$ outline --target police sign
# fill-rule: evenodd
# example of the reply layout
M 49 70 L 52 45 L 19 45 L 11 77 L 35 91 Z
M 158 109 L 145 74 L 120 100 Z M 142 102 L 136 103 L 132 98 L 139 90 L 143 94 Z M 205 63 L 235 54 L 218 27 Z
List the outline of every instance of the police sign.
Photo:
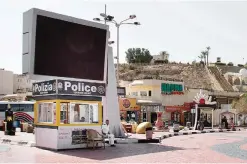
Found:
M 56 80 L 51 80 L 47 81 L 34 83 L 33 82 L 32 93 L 34 96 L 39 95 L 45 95 L 56 94 Z
M 33 83 L 33 94 L 34 96 L 47 95 L 55 94 L 62 95 L 76 95 L 87 96 L 85 95 L 92 96 L 105 96 L 106 93 L 105 84 L 103 83 L 87 82 L 79 81 L 63 80 L 59 79 L 57 80 L 53 80 L 35 83 Z
M 57 82 L 57 86 L 58 94 L 75 95 L 84 95 L 101 96 L 105 96 L 105 84 L 99 83 L 83 82 L 79 81 L 63 80 L 58 80 Z

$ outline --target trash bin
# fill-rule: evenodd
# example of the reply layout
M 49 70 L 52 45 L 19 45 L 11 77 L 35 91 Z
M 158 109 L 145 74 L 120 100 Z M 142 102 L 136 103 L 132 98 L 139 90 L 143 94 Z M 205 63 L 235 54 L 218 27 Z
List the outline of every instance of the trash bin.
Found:
M 146 139 L 152 139 L 153 133 L 153 128 L 152 127 L 148 127 L 147 129 L 146 127 Z
M 23 131 L 23 123 L 20 123 L 20 127 L 22 133 Z
M 191 122 L 186 122 L 186 127 L 189 128 L 191 127 Z
M 6 127 L 7 125 L 5 121 L 3 124 L 3 131 L 7 130 L 6 129 Z
M 180 130 L 179 124 L 174 123 L 173 126 L 173 131 L 175 132 L 179 132 Z
M 3 131 L 4 123 L 4 121 L 0 121 L 0 131 Z

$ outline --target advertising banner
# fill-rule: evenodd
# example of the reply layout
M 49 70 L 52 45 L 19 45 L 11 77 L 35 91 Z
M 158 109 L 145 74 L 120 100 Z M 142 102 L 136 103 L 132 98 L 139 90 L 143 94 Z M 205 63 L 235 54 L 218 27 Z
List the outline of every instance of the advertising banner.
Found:
M 133 110 L 133 111 L 138 110 L 140 110 L 140 106 L 136 104 L 137 102 L 136 98 L 119 98 L 119 105 L 120 111 Z
M 125 87 L 117 87 L 117 94 L 120 96 L 125 96 L 126 95 L 126 91 Z

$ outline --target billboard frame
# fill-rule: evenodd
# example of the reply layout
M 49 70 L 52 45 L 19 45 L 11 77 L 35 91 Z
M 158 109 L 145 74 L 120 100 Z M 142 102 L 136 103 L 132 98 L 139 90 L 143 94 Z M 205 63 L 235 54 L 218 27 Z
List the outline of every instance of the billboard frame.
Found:
M 104 24 L 94 22 L 69 16 L 64 15 L 52 12 L 34 8 L 31 9 L 23 13 L 23 37 L 22 58 L 22 73 L 24 74 L 28 74 L 30 77 L 30 79 L 39 80 L 49 80 L 63 78 L 63 79 L 81 81 L 89 82 L 106 83 L 107 75 L 106 77 L 107 72 L 107 68 L 108 46 L 108 41 L 110 33 L 109 32 L 109 26 Z M 104 69 L 104 76 L 103 80 L 99 80 L 81 79 L 65 77 L 58 77 L 54 76 L 40 75 L 34 74 L 35 52 L 36 29 L 37 17 L 38 15 L 47 17 L 78 24 L 101 29 L 106 30 L 105 54 Z

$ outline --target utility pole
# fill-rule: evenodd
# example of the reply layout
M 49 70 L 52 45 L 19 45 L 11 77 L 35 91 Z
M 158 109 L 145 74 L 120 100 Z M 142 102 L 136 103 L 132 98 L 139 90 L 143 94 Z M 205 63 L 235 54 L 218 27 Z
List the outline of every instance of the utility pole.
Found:
M 107 15 L 107 5 L 105 3 L 105 15 Z M 105 25 L 106 23 L 106 18 L 105 20 Z
M 120 41 L 119 36 L 119 30 L 120 26 L 125 24 L 130 25 L 140 25 L 140 22 L 135 22 L 129 23 L 125 21 L 136 19 L 136 15 L 131 15 L 126 19 L 125 19 L 120 22 L 118 22 L 114 20 L 114 16 L 108 15 L 106 13 L 106 4 L 105 7 L 105 13 L 100 13 L 100 16 L 103 17 L 104 20 L 102 20 L 99 18 L 93 18 L 94 21 L 104 21 L 105 25 L 107 23 L 113 23 L 117 28 L 117 58 L 116 56 L 117 62 L 117 69 L 116 67 L 117 76 L 116 78 L 118 86 L 119 86 L 119 39 Z

